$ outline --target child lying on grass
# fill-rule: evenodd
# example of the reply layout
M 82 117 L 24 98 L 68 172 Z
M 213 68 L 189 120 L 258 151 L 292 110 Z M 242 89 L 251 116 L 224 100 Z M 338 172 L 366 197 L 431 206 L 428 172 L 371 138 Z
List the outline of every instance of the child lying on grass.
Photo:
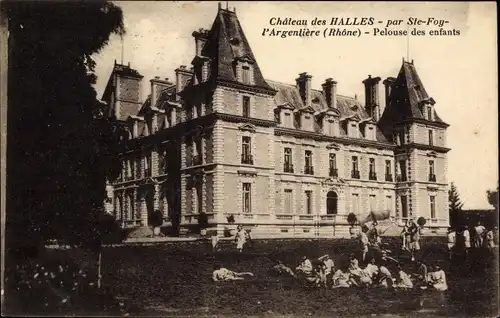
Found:
M 254 274 L 250 272 L 242 272 L 240 273 L 232 271 L 222 267 L 219 265 L 215 265 L 215 269 L 212 276 L 213 281 L 226 281 L 241 280 L 245 279 L 241 276 L 254 276 Z

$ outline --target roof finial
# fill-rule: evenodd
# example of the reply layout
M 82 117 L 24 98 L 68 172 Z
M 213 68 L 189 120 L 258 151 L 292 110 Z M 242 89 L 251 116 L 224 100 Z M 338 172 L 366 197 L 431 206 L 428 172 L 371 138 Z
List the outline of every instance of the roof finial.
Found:
M 221 3 L 219 1 L 218 6 L 219 11 L 221 8 Z
M 119 36 L 121 37 L 121 63 L 123 66 L 124 60 L 124 40 L 123 35 Z
M 410 56 L 410 38 L 409 33 L 410 35 L 409 28 L 409 24 L 407 27 L 407 61 L 410 61 L 409 54 Z
M 228 1 L 226 1 L 226 10 L 229 10 L 228 3 Z

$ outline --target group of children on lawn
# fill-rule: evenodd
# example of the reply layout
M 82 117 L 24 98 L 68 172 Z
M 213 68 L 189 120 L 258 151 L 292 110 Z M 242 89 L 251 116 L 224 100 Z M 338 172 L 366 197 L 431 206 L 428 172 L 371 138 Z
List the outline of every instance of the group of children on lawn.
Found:
M 381 248 L 380 233 L 375 220 L 370 227 L 362 226 L 361 231 L 357 233 L 351 232 L 352 238 L 359 240 L 360 248 L 357 256 L 353 254 L 349 256 L 348 265 L 336 269 L 334 262 L 328 254 L 313 260 L 304 256 L 301 263 L 294 271 L 279 260 L 272 270 L 277 274 L 292 277 L 308 285 L 320 287 L 342 288 L 378 286 L 386 288 L 401 288 L 405 289 L 412 288 L 416 285 L 423 289 L 430 287 L 442 291 L 447 290 L 446 276 L 443 270 L 437 265 L 432 266 L 429 272 L 426 265 L 421 262 L 417 262 L 417 266 L 414 274 L 408 275 L 402 268 L 399 261 L 389 256 L 390 251 Z M 420 227 L 410 220 L 402 233 L 411 233 L 409 237 L 403 235 L 403 249 L 407 249 L 413 252 L 420 249 L 419 242 Z M 254 276 L 250 272 L 240 273 L 231 271 L 218 265 L 215 269 L 212 277 L 214 281 L 242 280 L 245 275 Z M 247 237 L 242 228 L 238 228 L 236 239 L 240 252 Z
M 476 225 L 470 229 L 467 225 L 461 227 L 456 230 L 450 227 L 447 234 L 447 244 L 450 260 L 454 255 L 461 254 L 467 258 L 468 253 L 471 248 L 477 249 L 486 248 L 494 248 L 497 246 L 498 238 L 498 227 L 496 226 L 487 229 L 479 220 Z
M 336 268 L 334 262 L 328 254 L 312 260 L 304 256 L 299 266 L 294 271 L 280 261 L 272 268 L 275 274 L 292 277 L 308 285 L 320 287 L 342 288 L 357 287 L 375 287 L 409 289 L 416 287 L 423 289 L 431 288 L 442 292 L 448 289 L 446 275 L 438 264 L 428 266 L 421 260 L 414 263 L 415 267 L 412 274 L 407 274 L 403 269 L 399 261 L 389 255 L 392 251 L 382 248 L 381 232 L 377 227 L 377 221 L 372 221 L 371 226 L 361 225 L 361 232 L 353 225 L 350 230 L 351 238 L 359 241 L 359 249 L 357 255 L 351 254 L 346 265 Z M 449 228 L 448 233 L 448 248 L 451 254 L 463 249 L 466 255 L 470 247 L 495 247 L 498 239 L 498 227 L 493 228 L 487 231 L 479 221 L 473 230 L 473 242 L 471 246 L 471 236 L 467 225 L 457 232 Z M 420 239 L 422 227 L 410 218 L 402 229 L 401 236 L 402 241 L 401 250 L 411 252 L 411 262 L 415 261 L 414 253 L 420 250 Z M 242 280 L 245 275 L 254 276 L 251 272 L 240 273 L 234 272 L 220 266 L 216 266 L 213 276 L 213 281 L 230 280 Z M 244 244 L 250 239 L 249 235 L 240 225 L 235 236 L 238 251 L 242 251 Z
M 373 222 L 370 228 L 364 225 L 359 233 L 351 233 L 353 239 L 358 239 L 360 246 L 358 255 L 350 254 L 347 265 L 336 269 L 333 261 L 328 254 L 312 261 L 305 256 L 294 273 L 280 262 L 273 269 L 278 273 L 291 275 L 307 283 L 318 286 L 336 288 L 363 287 L 376 287 L 410 289 L 417 286 L 423 289 L 432 288 L 442 291 L 447 290 L 446 275 L 439 265 L 432 266 L 429 272 L 427 266 L 421 262 L 417 262 L 414 273 L 410 275 L 403 270 L 399 261 L 389 255 L 391 251 L 381 248 L 381 242 L 380 233 L 377 227 L 377 222 Z M 408 231 L 411 235 L 403 244 L 403 248 L 412 252 L 420 250 L 419 237 L 419 226 L 412 222 L 408 224 Z

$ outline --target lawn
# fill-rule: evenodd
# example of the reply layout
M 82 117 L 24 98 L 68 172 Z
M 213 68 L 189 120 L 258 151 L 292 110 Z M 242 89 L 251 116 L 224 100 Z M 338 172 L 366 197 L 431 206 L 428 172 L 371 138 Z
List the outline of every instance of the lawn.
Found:
M 476 263 L 465 266 L 449 266 L 443 238 L 424 238 L 422 252 L 427 263 L 439 262 L 447 274 L 449 289 L 446 293 L 416 290 L 407 292 L 375 289 L 368 290 L 346 289 L 328 290 L 304 287 L 287 278 L 275 277 L 269 273 L 275 259 L 279 259 L 292 268 L 296 266 L 302 256 L 317 257 L 329 252 L 337 264 L 355 250 L 355 242 L 348 240 L 265 240 L 253 242 L 253 246 L 242 253 L 237 253 L 233 244 L 225 241 L 220 252 L 212 252 L 209 242 L 166 243 L 150 246 L 134 246 L 108 247 L 103 254 L 103 283 L 115 296 L 127 298 L 134 306 L 129 313 L 134 316 L 171 316 L 202 315 L 233 316 L 237 315 L 298 316 L 368 316 L 379 315 L 418 316 L 422 317 L 446 315 L 451 316 L 497 316 L 497 284 L 498 271 L 494 257 L 487 253 L 481 256 Z M 214 283 L 210 280 L 215 262 L 235 271 L 252 271 L 256 276 L 243 281 Z M 399 257 L 405 262 L 404 268 L 410 271 L 411 264 L 406 254 Z M 53 251 L 53 253 L 75 253 L 71 251 Z M 420 300 L 424 300 L 423 307 L 419 306 Z M 397 242 L 391 242 L 390 246 L 395 247 Z

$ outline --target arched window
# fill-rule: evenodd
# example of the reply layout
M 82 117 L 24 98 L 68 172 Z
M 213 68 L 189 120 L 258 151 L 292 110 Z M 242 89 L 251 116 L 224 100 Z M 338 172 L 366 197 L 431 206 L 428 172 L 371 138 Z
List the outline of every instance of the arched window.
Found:
M 338 198 L 336 193 L 333 191 L 329 191 L 327 194 L 327 214 L 337 214 L 337 202 Z

